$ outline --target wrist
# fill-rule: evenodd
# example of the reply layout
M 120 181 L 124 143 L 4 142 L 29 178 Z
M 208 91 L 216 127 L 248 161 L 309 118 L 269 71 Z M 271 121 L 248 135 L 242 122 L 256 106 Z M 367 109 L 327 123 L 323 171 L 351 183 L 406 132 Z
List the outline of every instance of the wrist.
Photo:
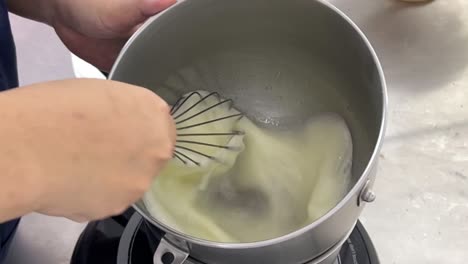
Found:
M 35 141 L 33 124 L 24 122 L 26 120 L 30 119 L 31 112 L 26 110 L 27 106 L 18 100 L 22 95 L 15 90 L 0 93 L 0 104 L 3 110 L 0 114 L 0 147 L 0 184 L 1 188 L 0 193 L 0 222 L 15 218 L 39 209 L 41 205 L 46 189 L 47 185 L 43 178 L 43 175 L 38 158 L 30 147 L 31 142 Z

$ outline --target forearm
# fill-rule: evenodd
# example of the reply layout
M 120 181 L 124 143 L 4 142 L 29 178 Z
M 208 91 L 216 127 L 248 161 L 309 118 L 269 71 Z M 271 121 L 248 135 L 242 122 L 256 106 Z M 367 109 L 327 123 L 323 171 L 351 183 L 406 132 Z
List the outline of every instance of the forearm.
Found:
M 17 97 L 22 96 L 15 91 L 0 93 L 0 105 L 2 109 L 0 112 L 0 202 L 0 223 L 26 214 L 36 209 L 37 198 L 40 191 L 38 184 L 37 176 L 40 170 L 34 166 L 33 157 L 27 147 L 28 143 L 27 133 L 32 128 L 23 126 L 25 118 L 29 118 L 21 101 L 16 101 Z
M 9 11 L 23 17 L 45 23 L 49 25 L 53 23 L 55 8 L 57 4 L 57 0 L 7 0 L 7 4 Z

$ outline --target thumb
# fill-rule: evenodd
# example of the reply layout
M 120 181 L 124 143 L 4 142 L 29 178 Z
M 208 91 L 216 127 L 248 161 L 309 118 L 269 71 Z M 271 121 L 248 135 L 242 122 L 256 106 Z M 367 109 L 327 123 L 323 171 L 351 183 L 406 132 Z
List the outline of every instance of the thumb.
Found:
M 177 0 L 140 0 L 140 2 L 138 8 L 139 15 L 133 23 L 133 27 L 130 31 L 126 31 L 128 35 L 131 35 L 135 33 L 144 23 L 148 18 L 164 10 L 177 2 Z
M 177 2 L 175 1 L 177 0 L 141 0 L 140 9 L 141 14 L 147 18 L 156 14 L 162 11 Z
M 175 3 L 178 0 L 122 0 L 117 2 L 117 4 L 113 5 L 110 12 L 104 12 L 103 21 L 106 21 L 107 28 L 109 28 L 112 36 L 127 37 L 134 33 L 148 18 L 162 11 Z

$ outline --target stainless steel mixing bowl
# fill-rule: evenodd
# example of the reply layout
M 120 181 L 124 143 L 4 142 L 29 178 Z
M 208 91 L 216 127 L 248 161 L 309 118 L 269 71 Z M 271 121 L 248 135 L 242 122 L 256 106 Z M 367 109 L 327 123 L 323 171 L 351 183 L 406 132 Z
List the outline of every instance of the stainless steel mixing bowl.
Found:
M 227 244 L 201 240 L 182 234 L 150 216 L 143 203 L 139 202 L 134 206 L 152 226 L 166 232 L 164 252 L 157 252 L 155 262 L 166 251 L 171 251 L 177 258 L 175 263 L 182 263 L 188 252 L 191 257 L 206 263 L 267 263 L 271 264 L 304 263 L 316 259 L 326 251 L 340 244 L 354 226 L 363 208 L 364 201 L 372 202 L 375 197 L 371 190 L 385 126 L 386 91 L 383 73 L 375 53 L 366 38 L 351 20 L 330 4 L 322 1 L 311 0 L 187 0 L 179 3 L 148 21 L 129 41 L 121 53 L 110 75 L 111 79 L 148 87 L 170 103 L 187 92 L 200 89 L 219 92 L 223 97 L 233 99 L 236 107 L 262 126 L 274 126 L 280 129 L 298 126 L 313 115 L 323 112 L 337 112 L 346 119 L 353 137 L 353 178 L 347 194 L 339 204 L 317 221 L 297 231 L 275 239 L 255 243 Z

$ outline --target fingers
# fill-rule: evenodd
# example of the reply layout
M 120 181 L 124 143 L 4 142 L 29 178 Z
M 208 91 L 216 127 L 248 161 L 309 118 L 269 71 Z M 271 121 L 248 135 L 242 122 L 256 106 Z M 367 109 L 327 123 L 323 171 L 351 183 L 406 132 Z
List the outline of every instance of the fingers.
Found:
M 153 92 L 147 89 L 140 90 L 148 103 L 147 113 L 151 118 L 151 127 L 149 128 L 150 140 L 148 143 L 152 147 L 148 148 L 149 154 L 148 154 L 150 165 L 149 167 L 150 173 L 153 177 L 158 175 L 160 171 L 173 156 L 176 140 L 176 130 L 174 121 L 170 113 L 170 106 L 161 98 Z
M 139 7 L 139 11 L 142 16 L 138 19 L 139 23 L 138 23 L 128 32 L 128 36 L 132 35 L 145 23 L 148 18 L 166 9 L 177 2 L 176 0 L 142 0 L 140 5 Z
M 92 38 L 71 30 L 67 27 L 59 25 L 55 29 L 61 39 L 70 51 L 77 55 L 84 60 L 92 64 L 101 70 L 109 72 L 122 47 L 123 47 L 126 41 L 126 38 L 102 39 L 98 39 Z
M 135 6 L 135 1 L 125 1 L 131 5 L 129 10 L 137 11 L 136 14 L 134 13 L 130 19 L 132 22 L 132 28 L 131 33 L 133 33 L 137 27 L 142 24 L 150 17 L 164 10 L 172 5 L 176 3 L 176 0 L 138 0 L 138 2 Z M 128 19 L 124 21 L 129 21 Z
M 146 191 L 151 188 L 154 178 L 171 158 L 174 148 L 176 133 L 168 104 L 153 92 L 147 89 L 115 81 L 83 79 L 51 82 L 30 90 L 35 92 L 19 105 L 29 105 L 28 111 L 36 113 L 37 108 L 47 112 L 47 121 L 42 127 L 40 120 L 34 124 L 34 132 L 28 140 L 35 143 L 31 146 L 33 156 L 38 158 L 41 174 L 39 180 L 47 187 L 41 193 L 36 211 L 50 215 L 64 216 L 79 222 L 95 219 L 99 219 L 120 213 L 143 196 Z M 49 101 L 39 100 L 35 93 L 42 96 L 46 93 Z M 74 113 L 78 113 L 86 118 L 71 119 Z M 29 101 L 43 102 L 36 106 Z M 51 128 L 50 123 L 62 124 Z M 31 114 L 31 118 L 37 121 L 35 116 Z M 26 130 L 31 131 L 27 125 Z
M 137 29 L 151 16 L 165 9 L 175 3 L 177 0 L 140 0 L 141 2 L 137 9 L 133 8 L 134 12 L 129 12 L 124 15 L 114 15 L 109 18 L 105 19 L 112 29 L 112 38 L 107 37 L 101 38 L 89 37 L 85 35 L 61 25 L 57 25 L 55 29 L 61 39 L 65 44 L 69 50 L 76 54 L 86 61 L 92 64 L 101 70 L 109 72 L 119 53 L 126 42 L 127 38 L 134 34 Z M 117 6 L 115 12 L 121 14 L 125 6 Z M 131 8 L 126 10 L 132 10 Z

